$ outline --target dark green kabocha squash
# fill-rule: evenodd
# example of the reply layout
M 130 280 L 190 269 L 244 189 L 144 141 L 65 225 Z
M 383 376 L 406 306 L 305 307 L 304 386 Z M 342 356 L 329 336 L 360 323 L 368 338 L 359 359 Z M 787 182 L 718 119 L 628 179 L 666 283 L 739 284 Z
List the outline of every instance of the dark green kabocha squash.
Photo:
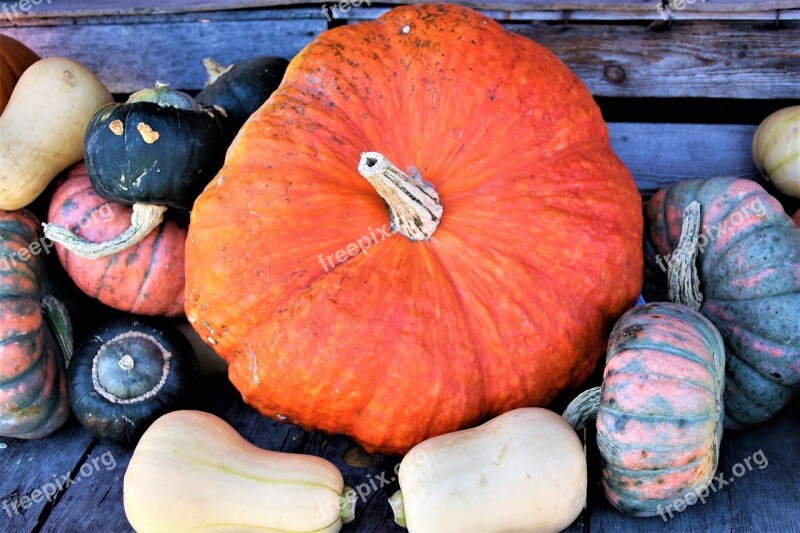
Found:
M 209 75 L 207 86 L 194 98 L 198 103 L 219 107 L 225 111 L 227 132 L 231 140 L 249 117 L 265 102 L 280 83 L 288 65 L 288 60 L 278 57 L 258 57 L 225 67 L 210 58 L 203 61 Z
M 168 85 L 157 83 L 155 88 L 143 90 L 133 94 L 126 103 L 110 104 L 99 109 L 88 125 L 84 146 L 84 154 L 88 173 L 95 189 L 104 199 L 123 204 L 149 204 L 190 210 L 195 199 L 222 166 L 228 143 L 223 110 L 197 103 L 190 95 L 169 89 Z
M 150 424 L 163 414 L 186 406 L 197 372 L 197 364 L 189 342 L 176 329 L 156 327 L 136 319 L 121 319 L 102 326 L 82 343 L 76 350 L 68 371 L 68 387 L 72 409 L 81 424 L 95 436 L 127 445 L 135 444 Z

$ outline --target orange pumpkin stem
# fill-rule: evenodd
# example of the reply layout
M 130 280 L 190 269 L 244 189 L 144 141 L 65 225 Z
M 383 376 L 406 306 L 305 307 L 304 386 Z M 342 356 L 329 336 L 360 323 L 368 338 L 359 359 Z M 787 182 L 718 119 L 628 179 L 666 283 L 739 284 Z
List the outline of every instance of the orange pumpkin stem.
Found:
M 386 202 L 389 208 L 392 230 L 402 234 L 412 241 L 424 241 L 430 238 L 440 223 L 443 211 L 438 194 L 431 184 L 424 181 L 418 173 L 411 178 L 378 152 L 366 152 L 361 155 L 358 171 L 375 189 Z
M 67 228 L 54 224 L 43 224 L 45 237 L 59 244 L 70 251 L 82 257 L 90 259 L 95 259 L 116 254 L 135 245 L 147 236 L 162 223 L 164 214 L 167 208 L 163 206 L 144 204 L 134 204 L 131 219 L 131 225 L 122 233 L 113 239 L 104 242 L 96 243 L 85 240 L 72 232 Z
M 700 203 L 694 200 L 684 209 L 681 234 L 677 248 L 673 253 L 668 272 L 668 297 L 671 302 L 685 305 L 695 310 L 699 310 L 702 306 L 703 296 L 700 290 L 699 276 L 696 265 L 701 218 Z

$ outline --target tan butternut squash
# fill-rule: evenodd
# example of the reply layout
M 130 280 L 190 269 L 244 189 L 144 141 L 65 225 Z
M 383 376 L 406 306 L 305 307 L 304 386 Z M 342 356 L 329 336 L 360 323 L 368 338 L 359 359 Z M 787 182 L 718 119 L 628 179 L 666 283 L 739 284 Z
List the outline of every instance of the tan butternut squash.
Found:
M 587 487 L 587 468 L 583 447 L 576 433 L 564 419 L 551 411 L 540 408 L 521 408 L 506 413 L 478 427 L 436 437 L 417 445 L 404 457 L 399 470 L 400 491 L 390 499 L 397 524 L 408 528 L 410 533 L 512 533 L 556 532 L 568 527 L 579 515 L 584 506 Z
M 197 411 L 176 411 L 160 418 L 145 432 L 134 452 L 124 478 L 124 505 L 127 518 L 137 533 L 187 531 L 283 533 L 298 532 L 337 533 L 344 522 L 351 521 L 354 498 L 344 497 L 345 487 L 341 474 L 333 464 L 319 457 L 269 451 L 257 448 L 246 441 L 228 424 L 214 415 Z
M 26 206 L 36 199 L 58 173 L 83 158 L 83 143 L 87 125 L 96 110 L 113 99 L 108 90 L 91 71 L 76 61 L 67 58 L 51 57 L 36 62 L 22 74 L 0 119 L 0 210 L 15 210 Z

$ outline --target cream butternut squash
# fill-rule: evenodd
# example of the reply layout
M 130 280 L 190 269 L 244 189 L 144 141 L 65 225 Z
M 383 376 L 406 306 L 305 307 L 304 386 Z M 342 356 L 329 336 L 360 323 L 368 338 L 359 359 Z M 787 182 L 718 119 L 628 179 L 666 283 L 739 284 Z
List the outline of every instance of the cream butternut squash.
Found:
M 397 523 L 409 529 L 410 533 L 512 533 L 556 532 L 568 527 L 583 510 L 587 488 L 587 467 L 582 445 L 576 433 L 564 419 L 549 410 L 538 408 L 520 408 L 502 415 L 478 427 L 436 437 L 417 445 L 404 457 L 399 470 L 400 491 L 390 499 Z
M 111 94 L 92 72 L 78 62 L 66 58 L 50 57 L 36 62 L 22 74 L 0 119 L 0 210 L 15 210 L 26 206 L 36 199 L 58 173 L 83 158 L 83 145 L 86 128 L 95 111 L 104 104 L 114 101 Z
M 319 457 L 275 452 L 257 448 L 246 441 L 228 424 L 214 415 L 196 411 L 176 411 L 160 418 L 146 431 L 135 450 L 124 478 L 124 505 L 127 518 L 137 533 L 182 531 L 247 532 L 296 532 L 337 533 L 344 523 L 352 519 L 352 498 L 342 497 L 345 489 L 341 474 L 333 464 Z

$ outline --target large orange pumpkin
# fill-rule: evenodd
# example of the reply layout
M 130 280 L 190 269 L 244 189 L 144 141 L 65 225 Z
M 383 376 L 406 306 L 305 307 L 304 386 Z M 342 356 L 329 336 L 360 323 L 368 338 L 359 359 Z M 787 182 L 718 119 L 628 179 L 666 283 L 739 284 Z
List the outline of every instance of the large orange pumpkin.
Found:
M 394 9 L 376 21 L 341 27 L 322 34 L 291 62 L 281 86 L 245 126 L 230 149 L 225 166 L 195 203 L 187 244 L 187 315 L 197 330 L 230 364 L 229 376 L 248 402 L 268 416 L 331 432 L 351 434 L 368 449 L 401 453 L 428 437 L 462 428 L 516 407 L 546 404 L 565 388 L 579 386 L 595 368 L 614 320 L 634 302 L 642 284 L 641 200 L 630 174 L 610 148 L 607 130 L 595 102 L 580 80 L 549 51 L 472 10 L 452 5 L 425 4 Z
M 16 40 L 4 34 L 0 34 L 0 115 L 4 110 L 18 79 L 29 66 L 40 59 L 38 55 L 23 44 Z

